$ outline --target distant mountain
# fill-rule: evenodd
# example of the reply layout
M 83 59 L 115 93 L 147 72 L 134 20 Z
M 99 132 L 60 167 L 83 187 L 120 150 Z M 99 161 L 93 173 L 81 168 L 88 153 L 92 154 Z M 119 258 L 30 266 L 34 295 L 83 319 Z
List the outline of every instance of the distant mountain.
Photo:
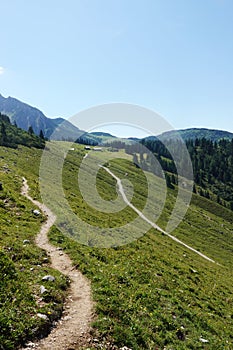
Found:
M 39 135 L 41 130 L 43 131 L 45 137 L 50 138 L 52 134 L 52 139 L 61 140 L 63 139 L 68 140 L 76 140 L 83 132 L 69 122 L 62 118 L 51 119 L 47 117 L 38 109 L 11 97 L 5 98 L 0 94 L 0 113 L 8 115 L 12 123 L 16 123 L 18 127 L 19 127 L 27 131 L 31 125 L 35 134 Z
M 91 137 L 94 137 L 98 144 L 101 145 L 112 143 L 114 141 L 118 139 L 117 137 L 111 134 L 106 132 L 101 132 L 101 131 L 99 132 L 92 132 L 88 134 L 90 138 Z
M 128 140 L 138 142 L 140 141 L 140 138 L 134 137 L 129 137 Z
M 174 130 L 166 132 L 160 135 L 159 137 L 161 140 L 166 139 L 171 139 L 173 140 L 178 138 L 178 135 L 180 135 L 184 141 L 188 140 L 189 139 L 205 138 L 212 141 L 218 141 L 221 139 L 226 139 L 230 140 L 233 139 L 233 133 L 221 130 L 217 130 L 204 128 L 190 128 L 188 129 L 178 130 Z
M 58 118 L 52 119 L 47 117 L 38 109 L 11 97 L 5 98 L 0 93 L 0 113 L 9 116 L 11 123 L 16 123 L 18 127 L 19 127 L 27 131 L 31 125 L 35 134 L 39 136 L 41 129 L 46 138 L 57 140 L 64 140 L 73 141 L 80 139 L 81 143 L 98 144 L 109 144 L 116 141 L 116 140 L 128 143 L 134 141 L 139 141 L 139 139 L 133 137 L 126 139 L 117 138 L 115 136 L 105 132 L 96 132 L 88 133 L 76 127 L 68 121 L 62 118 Z M 233 133 L 220 130 L 215 130 L 204 128 L 188 128 L 190 129 L 168 131 L 160 135 L 160 139 L 176 139 L 180 135 L 185 141 L 188 139 L 205 138 L 214 141 L 218 141 L 221 139 L 233 139 Z M 157 138 L 154 136 L 150 136 L 144 139 L 147 140 L 153 140 Z
M 90 134 L 95 136 L 104 137 L 116 138 L 116 136 L 109 134 L 111 133 L 101 132 L 91 132 Z

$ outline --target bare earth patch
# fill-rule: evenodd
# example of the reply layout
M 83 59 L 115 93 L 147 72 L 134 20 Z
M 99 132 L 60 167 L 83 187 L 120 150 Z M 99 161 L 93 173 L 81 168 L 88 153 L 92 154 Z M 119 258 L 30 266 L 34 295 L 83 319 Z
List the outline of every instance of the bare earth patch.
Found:
M 69 295 L 65 303 L 63 315 L 60 321 L 57 322 L 56 326 L 47 337 L 33 343 L 30 342 L 25 349 L 30 349 L 34 348 L 42 350 L 68 350 L 77 349 L 88 344 L 88 338 L 90 338 L 90 324 L 94 317 L 93 310 L 93 303 L 91 295 L 91 289 L 89 281 L 74 267 L 68 255 L 49 243 L 48 240 L 47 233 L 54 223 L 56 218 L 50 210 L 43 204 L 30 197 L 28 193 L 29 187 L 25 178 L 23 178 L 23 184 L 21 193 L 40 209 L 47 216 L 47 220 L 42 226 L 40 231 L 36 238 L 36 242 L 37 246 L 45 250 L 51 259 L 51 267 L 59 271 L 63 274 L 69 277 L 71 281 Z

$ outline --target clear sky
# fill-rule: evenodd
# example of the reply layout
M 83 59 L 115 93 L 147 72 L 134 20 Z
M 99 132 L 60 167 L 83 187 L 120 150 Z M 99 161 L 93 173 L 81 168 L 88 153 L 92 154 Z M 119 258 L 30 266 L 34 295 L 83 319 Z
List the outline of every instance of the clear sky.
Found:
M 233 131 L 233 0 L 227 0 L 68 0 L 64 1 L 56 0 L 0 0 L 0 11 L 1 15 L 0 28 L 1 37 L 0 46 L 0 93 L 6 97 L 10 95 L 39 108 L 49 117 L 61 116 L 67 119 L 81 110 L 99 104 L 113 102 L 124 102 L 136 104 L 155 110 L 166 118 L 175 128 L 200 127 L 216 128 Z

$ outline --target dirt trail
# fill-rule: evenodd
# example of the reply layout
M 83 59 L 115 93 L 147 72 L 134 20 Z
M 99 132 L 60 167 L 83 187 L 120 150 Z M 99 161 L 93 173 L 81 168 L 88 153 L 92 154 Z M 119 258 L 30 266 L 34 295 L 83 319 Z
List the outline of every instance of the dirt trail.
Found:
M 70 258 L 60 250 L 48 242 L 47 233 L 54 223 L 56 218 L 50 210 L 43 204 L 31 198 L 28 193 L 29 187 L 25 178 L 23 178 L 23 184 L 21 193 L 26 197 L 34 204 L 39 207 L 42 212 L 47 216 L 47 220 L 42 226 L 40 231 L 36 238 L 36 245 L 45 250 L 46 250 L 51 259 L 51 267 L 59 271 L 70 278 L 71 282 L 68 298 L 65 303 L 63 315 L 60 321 L 58 321 L 56 326 L 47 337 L 37 342 L 31 343 L 25 349 L 30 349 L 35 348 L 41 350 L 68 350 L 77 349 L 87 344 L 87 338 L 89 338 L 90 324 L 93 319 L 93 304 L 91 296 L 91 290 L 89 281 L 78 271 L 73 267 Z
M 183 242 L 174 236 L 168 233 L 162 229 L 157 225 L 150 220 L 129 201 L 126 196 L 120 179 L 106 167 L 100 165 L 100 167 L 101 167 L 111 175 L 117 182 L 117 186 L 118 184 L 119 191 L 125 203 L 133 209 L 142 219 L 148 223 L 154 228 L 161 232 L 176 242 L 182 245 L 186 248 L 192 251 L 200 256 L 205 259 L 213 263 L 215 263 L 215 261 L 207 256 L 198 251 L 192 247 Z

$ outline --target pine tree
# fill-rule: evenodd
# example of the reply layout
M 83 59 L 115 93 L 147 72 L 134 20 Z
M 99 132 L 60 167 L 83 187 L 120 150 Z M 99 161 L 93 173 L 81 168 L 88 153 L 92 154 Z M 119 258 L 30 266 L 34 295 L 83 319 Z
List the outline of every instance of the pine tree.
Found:
M 135 152 L 133 155 L 133 163 L 138 167 L 139 167 L 139 163 L 137 154 Z
M 167 187 L 171 189 L 174 189 L 174 185 L 172 184 L 170 174 L 169 176 L 166 172 L 165 175 L 165 176 Z
M 40 132 L 39 137 L 44 140 L 44 135 L 42 130 L 40 130 Z
M 5 124 L 2 122 L 1 125 L 1 130 L 0 141 L 0 145 L 6 145 L 7 140 L 7 136 Z
M 28 132 L 30 135 L 34 134 L 34 130 L 33 130 L 32 126 L 29 126 Z
M 233 212 L 233 201 L 231 201 L 230 204 L 230 208 Z

